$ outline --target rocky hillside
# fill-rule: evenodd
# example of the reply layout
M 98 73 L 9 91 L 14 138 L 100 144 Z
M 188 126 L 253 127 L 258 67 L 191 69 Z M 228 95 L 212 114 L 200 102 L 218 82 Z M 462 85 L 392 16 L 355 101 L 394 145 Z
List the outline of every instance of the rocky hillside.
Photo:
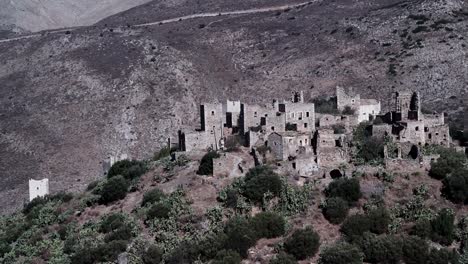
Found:
M 307 179 L 296 177 L 292 174 L 278 174 L 273 171 L 275 163 L 267 151 L 262 158 L 269 166 L 255 166 L 249 148 L 235 147 L 228 152 L 212 153 L 189 153 L 189 156 L 180 155 L 174 160 L 165 156 L 170 153 L 164 150 L 152 160 L 138 161 L 120 161 L 111 168 L 107 177 L 88 185 L 86 191 L 74 194 L 60 193 L 43 198 L 37 198 L 12 215 L 0 217 L 0 263 L 26 263 L 89 264 L 95 263 L 182 264 L 188 263 L 235 264 L 243 263 L 298 264 L 314 263 L 329 264 L 395 263 L 438 264 L 467 264 L 468 217 L 465 204 L 468 199 L 468 186 L 459 183 L 468 179 L 465 154 L 439 149 L 441 157 L 428 173 L 424 168 L 408 173 L 403 169 L 399 172 L 387 171 L 376 163 L 357 166 L 350 164 L 343 169 L 346 175 L 332 178 L 328 175 Z M 218 167 L 213 174 L 213 158 L 217 155 L 226 155 L 243 161 L 246 169 L 241 175 L 226 174 Z
M 151 0 L 105 0 L 101 1 L 89 0 L 56 0 L 52 1 L 36 0 L 6 0 L 0 2 L 0 31 L 29 32 L 68 27 L 83 26 L 91 25 L 102 19 L 148 2 Z
M 425 1 L 370 1 L 357 0 L 315 1 L 305 6 L 277 11 L 199 18 L 139 27 L 135 25 L 196 13 L 251 9 L 286 5 L 284 1 L 257 1 L 155 1 L 108 18 L 93 26 L 54 34 L 48 34 L 21 40 L 0 43 L 0 84 L 0 183 L 1 212 L 8 212 L 19 206 L 27 195 L 27 179 L 49 177 L 52 191 L 82 189 L 91 181 L 103 176 L 103 163 L 108 157 L 126 154 L 132 158 L 147 158 L 181 128 L 193 125 L 197 117 L 197 104 L 203 101 L 234 99 L 267 102 L 273 98 L 286 97 L 294 90 L 304 90 L 311 96 L 332 94 L 336 85 L 355 87 L 364 97 L 381 99 L 384 106 L 388 106 L 390 93 L 397 90 L 410 89 L 420 91 L 425 109 L 449 111 L 453 115 L 460 111 L 462 94 L 466 93 L 468 81 L 467 50 L 468 5 L 463 0 Z

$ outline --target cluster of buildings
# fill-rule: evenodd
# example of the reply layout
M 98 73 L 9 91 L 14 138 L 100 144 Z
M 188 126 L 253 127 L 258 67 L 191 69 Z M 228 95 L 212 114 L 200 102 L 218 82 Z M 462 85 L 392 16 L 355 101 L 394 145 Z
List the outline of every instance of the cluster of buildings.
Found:
M 336 88 L 336 114 L 316 113 L 314 103 L 305 101 L 303 92 L 294 92 L 289 100 L 273 100 L 271 104 L 265 105 L 248 104 L 237 101 L 228 101 L 221 103 L 200 105 L 200 128 L 192 132 L 178 131 L 178 146 L 180 151 L 219 150 L 225 149 L 232 138 L 241 139 L 243 145 L 252 149 L 254 154 L 259 155 L 259 150 L 266 148 L 278 167 L 288 171 L 293 171 L 302 176 L 311 176 L 320 172 L 332 170 L 350 162 L 350 152 L 349 143 L 352 139 L 353 129 L 363 122 L 369 122 L 369 131 L 373 136 L 392 141 L 395 147 L 390 154 L 385 148 L 385 158 L 389 160 L 412 159 L 414 164 L 421 164 L 423 156 L 420 150 L 427 145 L 434 144 L 449 147 L 451 143 L 448 125 L 444 122 L 444 114 L 423 114 L 421 110 L 421 100 L 418 92 L 393 92 L 391 111 L 385 114 L 381 114 L 381 103 L 374 99 L 363 99 L 351 89 Z

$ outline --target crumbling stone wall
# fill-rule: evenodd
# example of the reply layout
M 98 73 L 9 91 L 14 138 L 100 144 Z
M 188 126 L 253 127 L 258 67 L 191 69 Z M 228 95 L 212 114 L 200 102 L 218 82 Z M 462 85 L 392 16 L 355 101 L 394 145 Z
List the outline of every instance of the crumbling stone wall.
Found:
M 445 124 L 444 115 L 442 114 L 424 114 L 424 122 L 426 127 L 431 127 L 444 125 Z
M 299 134 L 292 132 L 286 132 L 278 133 L 274 132 L 268 136 L 268 145 L 277 160 L 286 160 L 290 157 L 294 157 L 306 154 L 313 153 L 311 134 Z
M 449 129 L 448 125 L 440 125 L 442 126 L 437 126 L 425 127 L 425 133 L 426 143 L 431 144 L 435 144 L 444 146 L 449 147 L 451 142 L 450 134 L 449 133 Z
M 406 126 L 400 133 L 400 141 L 403 142 L 409 142 L 420 145 L 424 145 L 426 142 L 425 134 L 424 129 L 424 122 L 420 121 L 407 121 L 409 122 L 405 122 Z

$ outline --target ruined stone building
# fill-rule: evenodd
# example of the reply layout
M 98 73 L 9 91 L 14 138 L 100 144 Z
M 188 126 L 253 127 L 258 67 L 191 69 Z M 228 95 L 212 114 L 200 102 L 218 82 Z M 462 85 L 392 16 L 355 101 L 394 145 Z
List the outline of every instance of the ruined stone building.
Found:
M 363 121 L 374 121 L 370 127 L 373 136 L 390 139 L 397 145 L 395 156 L 401 158 L 402 153 L 429 164 L 433 157 L 421 157 L 421 146 L 432 144 L 447 146 L 451 143 L 448 126 L 445 122 L 443 114 L 423 114 L 421 110 L 421 100 L 418 92 L 399 92 L 393 94 L 391 111 L 381 116 L 381 106 L 379 101 L 371 99 L 362 99 L 359 94 L 337 87 L 336 91 L 337 109 L 342 112 L 338 114 L 316 114 L 314 103 L 305 102 L 303 92 L 295 92 L 289 100 L 274 100 L 268 105 L 248 104 L 237 101 L 227 101 L 223 103 L 203 104 L 199 107 L 200 119 L 200 128 L 192 132 L 179 131 L 179 150 L 184 151 L 192 151 L 221 150 L 225 148 L 225 143 L 231 138 L 239 138 L 243 145 L 252 149 L 266 148 L 279 169 L 296 172 L 299 176 L 310 176 L 335 170 L 350 161 L 350 144 L 354 129 Z M 223 164 L 229 164 L 230 170 L 224 174 L 233 175 L 239 173 L 236 166 L 244 169 L 245 165 L 222 161 L 231 155 L 226 155 L 216 161 L 217 167 L 224 171 Z M 397 167 L 398 163 L 393 162 L 388 165 Z M 420 166 L 416 161 L 415 166 Z
M 381 110 L 381 106 L 380 102 L 374 99 L 361 99 L 359 94 L 355 93 L 352 88 L 347 91 L 344 88 L 337 86 L 336 91 L 337 107 L 339 111 L 343 111 L 348 107 L 353 110 L 354 110 L 357 116 L 359 122 L 368 121 L 372 120 L 375 116 L 379 115 Z
M 29 197 L 30 201 L 38 197 L 43 197 L 49 194 L 49 181 L 47 178 L 40 180 L 29 179 Z
M 451 143 L 451 139 L 449 133 L 449 126 L 445 122 L 443 113 L 423 114 L 421 110 L 421 101 L 419 92 L 397 92 L 393 93 L 392 98 L 393 103 L 392 110 L 388 113 L 382 116 L 383 124 L 378 124 L 373 126 L 373 134 L 378 135 L 389 136 L 393 138 L 395 142 L 403 143 L 407 143 L 419 146 L 434 144 L 449 147 Z
M 305 103 L 303 97 L 303 92 L 299 93 L 294 93 L 291 101 L 281 101 L 275 100 L 269 105 L 264 106 L 241 103 L 240 101 L 226 101 L 225 103 L 211 104 L 202 104 L 200 107 L 200 129 L 193 132 L 185 132 L 179 131 L 179 149 L 185 151 L 215 149 L 221 148 L 225 138 L 234 135 L 246 136 L 247 145 L 252 146 L 256 145 L 258 141 L 265 141 L 269 134 L 276 132 L 284 132 L 291 130 L 305 133 L 315 131 L 315 112 L 313 103 Z

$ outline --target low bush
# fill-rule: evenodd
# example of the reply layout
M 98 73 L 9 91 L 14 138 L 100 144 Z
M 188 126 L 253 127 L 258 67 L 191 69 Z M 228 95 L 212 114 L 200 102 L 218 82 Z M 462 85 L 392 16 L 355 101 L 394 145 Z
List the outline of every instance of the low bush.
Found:
M 253 230 L 257 233 L 257 238 L 271 238 L 278 237 L 284 235 L 286 222 L 284 218 L 280 215 L 276 213 L 272 212 L 261 212 L 251 219 L 251 226 Z
M 238 252 L 231 250 L 223 250 L 219 251 L 215 258 L 211 263 L 214 264 L 237 264 L 241 263 L 242 259 Z
M 248 220 L 244 218 L 240 217 L 234 217 L 227 222 L 225 226 L 224 231 L 226 238 L 224 248 L 228 250 L 232 250 L 238 253 L 241 257 L 246 258 L 247 256 L 247 250 L 255 244 L 257 240 L 256 231 L 252 229 Z
M 464 165 L 466 162 L 466 157 L 464 154 L 453 149 L 438 148 L 437 151 L 440 156 L 436 161 L 431 163 L 430 176 L 434 178 L 439 180 L 444 179 L 448 175 L 461 171 L 463 171 Z
M 275 197 L 279 196 L 282 189 L 282 182 L 280 178 L 270 167 L 266 166 L 258 166 L 249 170 L 245 177 L 245 183 L 243 187 L 243 193 L 245 197 L 254 202 L 260 203 L 263 202 L 264 195 L 267 193 L 271 193 Z
M 352 203 L 357 201 L 361 198 L 362 194 L 361 193 L 359 180 L 355 178 L 340 178 L 332 181 L 326 189 L 325 193 L 327 197 L 339 197 L 345 200 L 349 203 Z
M 150 245 L 144 252 L 142 256 L 143 263 L 146 264 L 157 264 L 161 263 L 163 255 L 164 252 L 158 247 L 155 245 Z
M 149 204 L 153 204 L 160 201 L 164 198 L 166 197 L 165 193 L 159 189 L 155 188 L 145 193 L 142 200 L 141 206 L 144 207 L 144 206 Z
M 434 241 L 447 246 L 453 243 L 455 233 L 455 227 L 454 222 L 455 218 L 453 212 L 449 209 L 442 209 L 438 214 L 436 218 L 431 221 L 431 239 Z
M 421 238 L 428 238 L 431 236 L 432 230 L 431 222 L 429 220 L 425 219 L 421 219 L 420 221 L 419 219 L 411 229 L 409 233 L 410 235 L 417 236 Z
M 157 218 L 161 219 L 165 219 L 169 218 L 171 211 L 171 205 L 163 201 L 161 202 L 159 202 L 151 206 L 147 213 L 147 220 L 149 220 Z
M 416 264 L 427 263 L 429 246 L 427 242 L 423 239 L 422 239 L 418 237 L 411 236 L 403 238 L 404 243 L 403 244 L 403 261 L 407 264 Z
M 48 197 L 37 197 L 33 199 L 33 200 L 26 204 L 22 211 L 24 213 L 22 214 L 28 215 L 34 208 L 43 206 L 44 205 L 48 202 Z
M 213 173 L 213 159 L 218 158 L 219 156 L 219 154 L 215 151 L 210 151 L 202 157 L 199 167 L 197 171 L 197 174 L 202 175 L 212 175 Z
M 384 141 L 376 137 L 367 137 L 362 143 L 358 151 L 358 156 L 364 160 L 365 162 L 369 162 L 381 160 L 383 158 L 384 150 Z
M 129 182 L 122 176 L 118 175 L 108 179 L 104 184 L 101 191 L 100 203 L 104 204 L 108 204 L 115 201 L 123 199 L 126 195 L 128 190 Z
M 108 243 L 99 244 L 95 248 L 91 248 L 85 247 L 79 249 L 71 258 L 71 264 L 90 264 L 100 262 L 108 262 L 115 261 L 120 254 L 126 250 L 127 246 L 127 241 L 116 240 L 118 241 L 112 241 Z
M 342 225 L 340 231 L 344 234 L 349 241 L 353 241 L 360 240 L 364 234 L 364 233 L 369 232 L 376 234 L 382 234 L 388 231 L 388 226 L 390 223 L 390 216 L 387 210 L 383 207 L 379 207 L 370 211 L 365 214 L 359 214 L 353 215 L 347 218 Z
M 125 215 L 124 215 L 120 213 L 111 213 L 111 214 L 104 216 L 99 225 L 99 232 L 104 233 L 109 233 L 113 231 L 117 230 L 125 226 Z
M 361 251 L 356 246 L 346 243 L 338 243 L 326 248 L 321 252 L 319 260 L 319 264 L 362 264 L 363 260 L 363 255 Z
M 287 253 L 292 255 L 299 260 L 303 260 L 316 254 L 320 245 L 320 236 L 310 227 L 301 230 L 297 230 L 286 240 L 284 244 L 284 248 Z
M 330 223 L 335 224 L 339 224 L 344 221 L 344 220 L 347 216 L 349 211 L 349 207 L 348 202 L 343 199 L 339 197 L 333 197 L 327 199 L 325 204 L 322 210 L 324 216 Z
M 284 252 L 280 252 L 277 256 L 270 261 L 270 264 L 296 264 L 298 263 L 295 258 L 295 257 Z
M 468 170 L 462 169 L 457 171 L 453 172 L 443 180 L 443 184 L 442 193 L 445 197 L 454 203 L 461 204 L 468 202 Z
M 364 261 L 370 263 L 399 263 L 402 257 L 403 252 L 402 251 L 403 243 L 402 239 L 396 236 L 377 236 L 373 234 L 366 233 L 363 240 L 360 244 L 362 250 L 364 254 Z
M 138 178 L 142 175 L 147 171 L 147 167 L 145 162 L 141 161 L 133 160 L 121 160 L 112 165 L 107 174 L 107 177 L 110 178 L 120 175 L 129 180 Z
M 131 227 L 130 227 L 126 225 L 105 235 L 104 240 L 107 243 L 114 241 L 120 240 L 121 241 L 126 241 L 130 240 L 133 236 L 132 232 Z
M 460 261 L 459 254 L 454 250 L 449 250 L 445 248 L 438 249 L 432 248 L 427 259 L 427 264 L 457 264 L 461 263 Z

